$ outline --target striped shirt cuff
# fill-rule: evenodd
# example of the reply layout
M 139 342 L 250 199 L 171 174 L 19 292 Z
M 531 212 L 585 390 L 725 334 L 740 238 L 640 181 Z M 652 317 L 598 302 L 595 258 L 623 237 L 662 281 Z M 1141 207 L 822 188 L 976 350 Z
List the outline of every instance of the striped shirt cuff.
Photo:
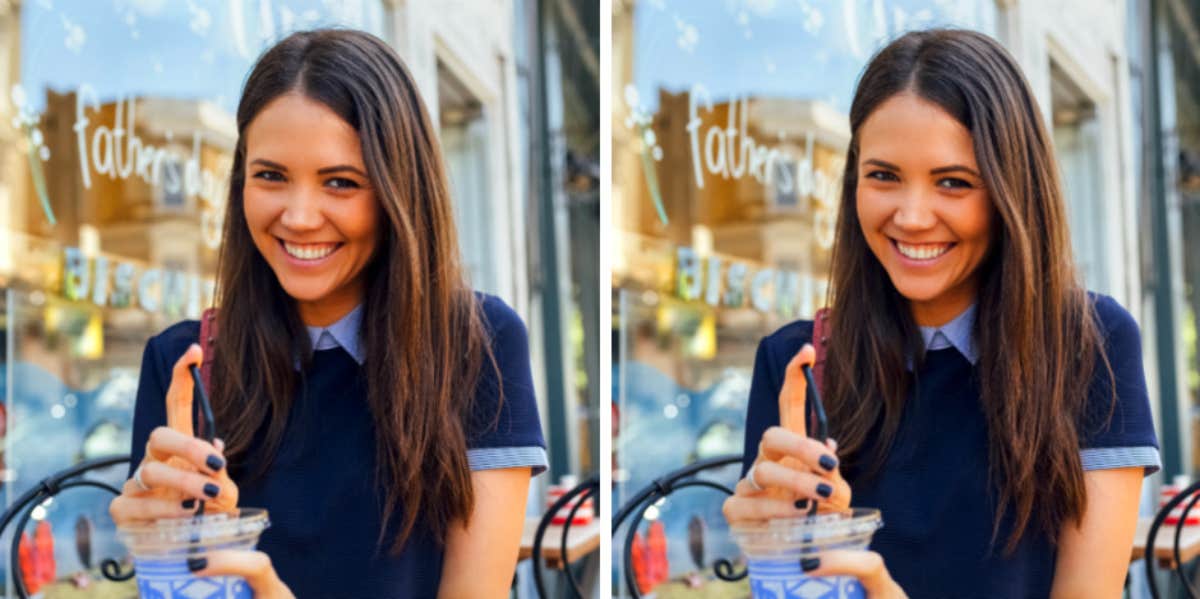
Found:
M 472 471 L 521 467 L 532 467 L 534 477 L 546 470 L 548 466 L 548 458 L 544 448 L 537 446 L 526 446 L 522 447 L 497 447 L 469 449 L 468 454 L 469 466 Z
M 1145 468 L 1145 475 L 1150 475 L 1158 471 L 1161 467 L 1160 455 L 1158 449 L 1152 446 L 1143 446 L 1139 447 L 1111 447 L 1082 449 L 1080 453 L 1083 471 L 1122 468 L 1141 466 Z

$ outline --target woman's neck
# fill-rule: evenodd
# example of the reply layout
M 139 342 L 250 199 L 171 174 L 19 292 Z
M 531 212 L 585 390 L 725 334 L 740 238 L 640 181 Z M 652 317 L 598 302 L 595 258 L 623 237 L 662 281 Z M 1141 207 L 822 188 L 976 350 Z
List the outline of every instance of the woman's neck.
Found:
M 915 322 L 918 326 L 931 327 L 937 327 L 945 325 L 964 312 L 976 301 L 977 291 L 977 286 L 969 283 L 946 291 L 937 297 L 929 300 L 910 300 L 910 309 Z
M 325 327 L 336 323 L 348 314 L 363 301 L 363 294 L 352 294 L 339 297 L 328 297 L 315 301 L 303 301 L 297 300 L 297 311 L 301 320 L 306 326 L 315 327 Z

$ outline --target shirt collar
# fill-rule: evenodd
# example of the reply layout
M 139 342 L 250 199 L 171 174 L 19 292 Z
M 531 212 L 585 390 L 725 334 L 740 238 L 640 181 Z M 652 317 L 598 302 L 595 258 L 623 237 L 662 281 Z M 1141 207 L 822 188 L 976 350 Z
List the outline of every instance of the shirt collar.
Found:
M 978 353 L 973 331 L 977 306 L 973 303 L 966 310 L 949 322 L 941 326 L 935 327 L 920 326 L 920 328 L 926 351 L 944 349 L 952 347 L 957 350 L 974 366 L 978 360 Z
M 325 327 L 307 326 L 313 350 L 322 350 L 340 347 L 344 350 L 361 366 L 364 362 L 364 355 L 359 332 L 362 317 L 363 305 L 361 303 L 336 322 Z

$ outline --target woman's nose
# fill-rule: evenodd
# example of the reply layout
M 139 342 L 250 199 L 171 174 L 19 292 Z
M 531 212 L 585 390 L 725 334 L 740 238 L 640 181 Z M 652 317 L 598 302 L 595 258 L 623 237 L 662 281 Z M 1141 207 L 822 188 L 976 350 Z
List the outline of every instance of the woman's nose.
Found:
M 932 200 L 922 191 L 915 189 L 903 195 L 892 218 L 894 224 L 900 229 L 912 231 L 924 230 L 934 227 L 938 221 L 933 209 Z
M 300 231 L 318 229 L 322 224 L 324 219 L 321 208 L 321 203 L 317 193 L 299 189 L 288 197 L 283 212 L 280 217 L 281 224 L 291 230 Z

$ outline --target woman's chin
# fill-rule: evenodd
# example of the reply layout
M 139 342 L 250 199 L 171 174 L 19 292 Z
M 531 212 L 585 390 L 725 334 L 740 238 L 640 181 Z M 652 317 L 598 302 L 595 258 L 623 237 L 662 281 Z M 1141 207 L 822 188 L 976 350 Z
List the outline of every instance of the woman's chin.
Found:
M 299 283 L 281 283 L 281 285 L 290 298 L 298 302 L 310 303 L 317 302 L 329 296 L 331 290 L 325 285 L 315 285 Z
M 918 282 L 904 281 L 898 283 L 894 278 L 893 282 L 899 294 L 911 302 L 928 302 L 937 298 L 945 293 L 946 289 L 945 285 L 936 285 L 922 284 Z

